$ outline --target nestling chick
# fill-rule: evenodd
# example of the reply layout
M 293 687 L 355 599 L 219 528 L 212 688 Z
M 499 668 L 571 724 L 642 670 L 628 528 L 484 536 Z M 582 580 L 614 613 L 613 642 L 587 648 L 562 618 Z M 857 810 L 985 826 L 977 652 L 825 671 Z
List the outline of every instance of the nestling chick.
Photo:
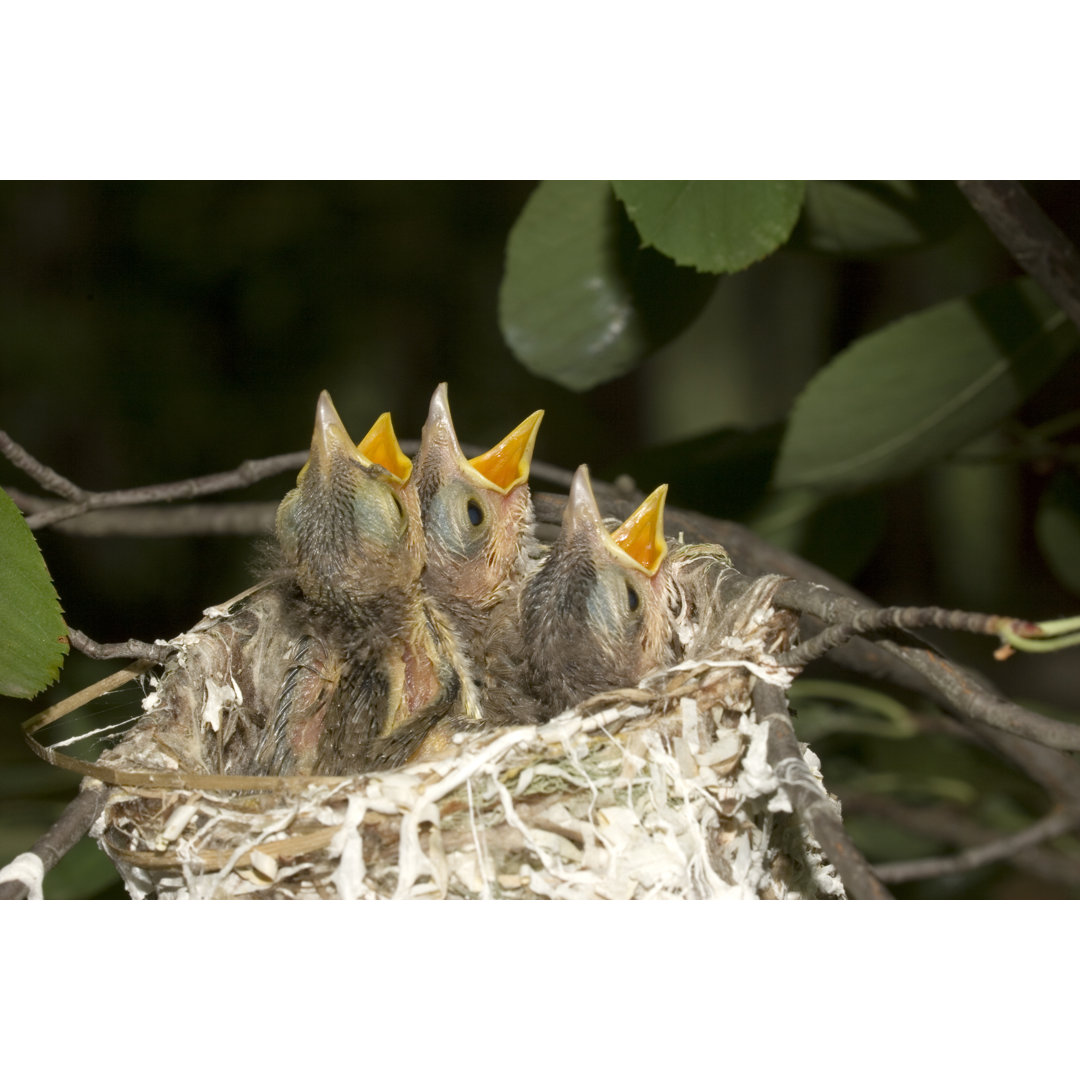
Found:
M 378 621 L 388 590 L 399 589 L 418 580 L 423 566 L 423 542 L 414 494 L 406 485 L 412 465 L 397 443 L 388 412 L 381 416 L 358 447 L 352 443 L 326 391 L 319 396 L 310 456 L 298 475 L 297 486 L 285 496 L 276 515 L 276 533 L 287 568 L 294 571 L 298 587 L 313 607 L 356 623 Z
M 667 547 L 663 534 L 663 507 L 668 486 L 658 487 L 622 525 L 609 535 L 596 504 L 585 465 L 574 476 L 560 534 L 542 566 L 526 583 L 520 599 L 520 642 L 518 649 L 525 692 L 539 703 L 538 720 L 545 720 L 601 691 L 634 685 L 649 671 L 677 660 L 682 652 L 674 621 L 680 603 L 665 565 Z
M 535 549 L 531 534 L 533 515 L 527 482 L 536 434 L 544 412 L 537 410 L 490 450 L 470 460 L 464 457 L 451 419 L 446 384 L 440 384 L 432 398 L 410 486 L 416 492 L 424 528 L 427 563 L 423 578 L 425 589 L 457 621 L 475 632 L 483 622 L 485 613 L 520 585 Z
M 428 729 L 453 710 L 470 708 L 463 696 L 460 656 L 447 624 L 424 596 L 418 583 L 423 566 L 423 543 L 415 492 L 406 485 L 412 466 L 398 444 L 387 414 L 382 415 L 358 447 L 353 445 L 325 390 L 319 399 L 311 455 L 279 509 L 276 530 L 284 564 L 283 587 L 295 589 L 292 665 L 283 681 L 277 711 L 259 749 L 259 764 L 270 773 L 346 774 L 401 763 L 413 753 Z

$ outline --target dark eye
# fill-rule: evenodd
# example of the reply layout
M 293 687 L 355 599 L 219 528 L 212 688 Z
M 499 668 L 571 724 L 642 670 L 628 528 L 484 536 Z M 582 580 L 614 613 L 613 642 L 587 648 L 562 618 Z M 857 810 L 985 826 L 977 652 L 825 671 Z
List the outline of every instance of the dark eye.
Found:
M 470 499 L 467 504 L 467 511 L 470 523 L 474 526 L 478 526 L 484 521 L 484 515 L 482 507 L 476 500 Z
M 632 612 L 638 609 L 640 601 L 639 593 L 629 584 L 627 586 L 627 599 L 629 610 Z

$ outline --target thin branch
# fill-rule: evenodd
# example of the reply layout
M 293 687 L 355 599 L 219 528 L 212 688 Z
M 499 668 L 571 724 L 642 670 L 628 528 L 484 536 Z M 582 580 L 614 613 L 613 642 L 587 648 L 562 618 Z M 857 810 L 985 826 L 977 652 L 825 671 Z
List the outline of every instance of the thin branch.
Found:
M 838 810 L 805 765 L 792 725 L 784 690 L 759 680 L 751 693 L 759 720 L 765 720 L 769 726 L 767 755 L 770 763 L 780 776 L 780 785 L 840 875 L 849 896 L 855 899 L 890 899 L 889 894 L 844 829 Z
M 970 674 L 951 664 L 935 650 L 906 633 L 901 641 L 883 640 L 879 642 L 881 648 L 899 657 L 938 690 L 958 717 L 974 719 L 1005 732 L 1060 750 L 1080 751 L 1080 727 L 1052 719 L 1023 708 L 976 684 Z M 821 587 L 803 582 L 786 582 L 777 590 L 775 602 L 792 610 L 813 614 L 827 624 L 850 623 L 865 606 L 847 597 L 838 596 Z
M 906 805 L 881 796 L 858 793 L 843 796 L 845 814 L 866 814 L 892 822 L 907 830 L 962 847 L 979 847 L 997 843 L 1004 838 L 997 833 L 941 806 L 921 807 Z M 1073 890 L 1080 890 L 1080 861 L 1052 849 L 1039 850 L 1029 847 L 1013 851 L 1005 856 L 1008 862 L 1024 872 L 1048 882 Z
M 149 659 L 162 663 L 172 654 L 173 649 L 164 645 L 151 644 L 132 639 L 124 643 L 102 644 L 91 639 L 76 629 L 68 627 L 68 639 L 73 647 L 93 659 Z
M 31 848 L 30 852 L 40 858 L 45 873 L 52 869 L 75 845 L 85 835 L 104 807 L 108 794 L 105 786 L 95 782 L 86 784 L 83 789 L 65 809 L 58 820 Z M 0 899 L 25 899 L 28 892 L 26 885 L 19 881 L 0 882 Z
M 800 667 L 819 658 L 857 635 L 867 635 L 891 629 L 911 630 L 930 627 L 986 635 L 999 635 L 1004 622 L 1018 623 L 1022 628 L 1030 630 L 1034 625 L 1020 620 L 1009 620 L 1000 616 L 931 607 L 890 607 L 873 609 L 860 609 L 847 621 L 830 625 L 816 636 L 794 648 L 777 656 L 777 662 L 783 666 Z
M 894 884 L 965 872 L 999 861 L 1061 835 L 1076 827 L 1078 814 L 1059 809 L 1035 824 L 1015 834 L 970 848 L 953 855 L 904 861 L 874 866 L 880 880 Z
M 278 502 L 260 502 L 242 503 L 199 503 L 183 506 L 122 508 L 90 511 L 80 516 L 56 522 L 54 528 L 61 533 L 90 537 L 111 537 L 170 538 L 188 536 L 249 536 L 264 535 L 272 531 Z M 35 514 L 67 504 L 27 494 L 17 489 L 8 487 L 6 492 L 25 514 Z
M 88 493 L 35 458 L 4 431 L 0 430 L 0 451 L 18 468 L 37 482 L 45 489 L 53 492 L 68 500 L 79 500 L 87 497 Z
M 976 211 L 1021 267 L 1036 280 L 1079 329 L 1080 327 L 1080 253 L 1072 243 L 1046 215 L 1018 181 L 992 181 L 958 180 L 957 184 Z
M 229 490 L 247 487 L 263 479 L 291 469 L 298 469 L 308 457 L 306 453 L 286 454 L 264 459 L 244 461 L 233 470 L 175 482 L 107 492 L 86 493 L 81 500 L 33 515 L 26 520 L 30 528 L 35 529 L 96 509 L 195 498 Z

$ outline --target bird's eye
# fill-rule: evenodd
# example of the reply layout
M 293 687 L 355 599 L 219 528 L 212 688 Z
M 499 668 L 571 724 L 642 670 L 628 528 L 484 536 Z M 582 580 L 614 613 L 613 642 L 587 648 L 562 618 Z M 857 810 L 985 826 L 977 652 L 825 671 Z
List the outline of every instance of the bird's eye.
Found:
M 627 599 L 629 610 L 632 612 L 637 610 L 640 602 L 640 598 L 638 593 L 629 583 L 627 586 Z
M 473 499 L 469 499 L 467 505 L 467 512 L 470 523 L 474 526 L 478 526 L 483 522 L 484 518 L 483 510 L 479 503 Z
M 397 509 L 399 517 L 404 519 L 405 515 L 405 510 L 401 500 L 394 496 L 394 503 Z

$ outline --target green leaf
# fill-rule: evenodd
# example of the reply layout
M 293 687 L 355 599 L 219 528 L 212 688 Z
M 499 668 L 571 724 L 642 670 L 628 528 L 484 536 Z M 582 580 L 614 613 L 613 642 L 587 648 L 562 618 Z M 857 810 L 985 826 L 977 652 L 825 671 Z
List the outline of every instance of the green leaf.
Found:
M 509 235 L 506 269 L 500 291 L 499 316 L 503 335 L 513 352 L 529 371 L 574 390 L 585 390 L 630 371 L 640 360 L 680 332 L 699 312 L 715 287 L 715 279 L 676 267 L 655 252 L 641 250 L 636 234 L 605 181 L 546 181 L 537 186 Z
M 773 480 L 780 487 L 813 486 L 830 490 L 844 490 L 882 482 L 913 472 L 955 451 L 1014 411 L 1080 344 L 1077 330 L 1031 281 L 1022 279 L 963 300 L 950 301 L 899 321 L 861 339 L 842 352 L 812 379 L 795 403 Z
M 39 548 L 21 513 L 6 493 L 0 490 L 0 693 L 10 696 L 30 698 L 55 681 L 68 649 L 67 632 L 58 598 Z
M 919 247 L 941 240 L 953 232 L 971 211 L 961 193 L 952 182 L 874 181 L 845 182 L 837 181 L 809 181 L 806 185 L 802 215 L 792 236 L 792 244 L 829 254 L 854 258 L 876 256 Z
M 804 191 L 803 181 L 614 181 L 613 186 L 644 241 L 670 257 L 677 264 L 712 273 L 728 273 L 741 270 L 771 253 L 787 240 L 799 216 Z
M 1042 496 L 1035 518 L 1035 533 L 1040 550 L 1059 581 L 1074 593 L 1080 594 L 1080 482 L 1069 473 L 1058 473 Z

